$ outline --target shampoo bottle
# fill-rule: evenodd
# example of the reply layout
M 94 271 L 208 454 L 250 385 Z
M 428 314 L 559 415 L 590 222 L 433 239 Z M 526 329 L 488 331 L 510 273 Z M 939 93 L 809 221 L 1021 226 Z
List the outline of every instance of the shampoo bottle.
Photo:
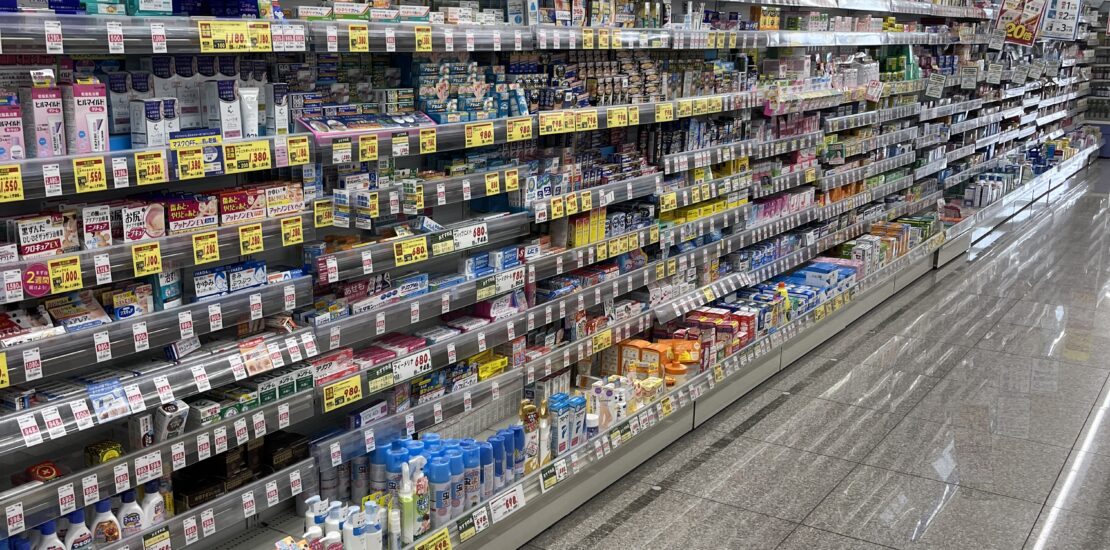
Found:
M 125 538 L 143 531 L 144 517 L 143 510 L 136 501 L 135 489 L 128 489 L 121 494 L 121 500 L 122 504 L 119 510 L 118 519 L 118 525 L 122 530 L 122 534 Z M 110 504 L 109 504 L 107 514 L 111 515 Z M 98 501 L 97 506 L 98 514 L 100 509 L 100 504 Z M 117 520 L 113 515 L 112 520 Z M 98 521 L 101 515 L 97 515 Z
M 145 483 L 144 488 L 144 496 L 142 501 L 143 529 L 145 529 L 158 524 L 165 520 L 165 501 L 159 490 L 160 484 L 159 480 L 152 480 Z
M 85 524 L 85 513 L 83 508 L 79 508 L 69 514 L 69 519 L 70 525 L 65 538 L 64 545 L 67 550 L 80 550 L 93 547 L 93 536 L 91 532 Z
M 94 543 L 99 546 L 121 540 L 123 533 L 120 523 L 112 512 L 110 499 L 104 499 L 96 503 L 95 508 L 97 514 L 94 519 L 92 528 Z

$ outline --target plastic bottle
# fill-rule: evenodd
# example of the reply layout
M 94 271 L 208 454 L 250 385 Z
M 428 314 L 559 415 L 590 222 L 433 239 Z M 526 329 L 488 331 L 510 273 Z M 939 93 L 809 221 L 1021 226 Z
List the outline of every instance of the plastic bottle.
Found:
M 158 479 L 149 481 L 144 484 L 144 496 L 142 501 L 143 523 L 143 529 L 145 529 L 158 524 L 165 520 L 165 501 L 159 490 L 160 483 Z
M 388 488 L 386 472 L 386 459 L 388 448 L 384 446 L 375 447 L 375 449 L 371 455 L 370 464 L 370 492 L 384 491 Z
M 364 545 L 367 550 L 383 550 L 383 530 L 379 518 L 378 507 L 372 503 L 368 503 L 373 506 L 368 505 L 364 528 Z
M 404 442 L 401 440 L 394 440 L 387 452 L 386 459 L 386 473 L 388 489 L 396 498 L 401 479 L 401 467 L 408 459 L 408 453 L 404 447 Z
M 464 509 L 465 490 L 464 473 L 464 464 L 462 451 L 458 449 L 449 449 L 446 453 L 446 457 L 449 461 L 451 476 L 451 517 L 454 518 L 460 517 Z
M 477 506 L 481 498 L 481 476 L 480 451 L 478 445 L 472 442 L 462 444 L 463 454 L 464 476 L 464 510 L 468 510 Z
M 396 549 L 400 550 L 403 546 L 402 542 L 403 534 L 402 520 L 400 510 L 394 508 L 389 511 L 389 533 L 390 549 Z
M 586 439 L 589 440 L 596 436 L 599 432 L 599 418 L 597 414 L 588 413 L 586 416 Z
M 32 550 L 32 546 L 30 540 L 18 535 L 10 538 L 8 542 L 10 550 Z
M 402 465 L 402 478 L 399 493 L 400 512 L 398 529 L 401 539 L 406 541 L 406 543 L 411 543 L 414 539 L 414 526 L 416 510 L 413 492 L 413 484 L 410 470 L 410 466 L 407 462 Z M 390 528 L 392 532 L 392 517 Z
M 325 535 L 322 540 L 323 550 L 343 550 L 342 535 L 338 532 L 332 532 Z
M 339 501 L 334 501 L 329 504 L 329 506 L 326 518 L 324 522 L 323 530 L 326 535 L 334 533 L 341 534 L 341 524 L 343 520 L 341 515 L 343 511 L 342 505 Z
M 342 529 L 342 542 L 344 550 L 365 550 L 365 543 L 363 539 L 363 532 L 365 520 L 360 508 L 356 506 L 352 506 L 345 510 L 345 518 Z
M 539 449 L 539 465 L 543 466 L 553 461 L 550 410 L 546 397 L 541 403 L 538 413 L 539 414 L 538 429 L 539 437 L 538 441 Z
M 144 518 L 143 510 L 136 501 L 135 489 L 130 489 L 125 491 L 121 495 L 121 500 L 122 504 L 119 510 L 118 521 L 121 528 L 123 536 L 126 537 L 136 534 L 142 531 L 144 523 L 143 516 Z M 100 503 L 98 503 L 98 513 Z M 111 514 L 109 505 L 109 514 Z
M 492 497 L 496 483 L 494 469 L 494 461 L 493 446 L 488 442 L 483 442 L 479 444 L 480 458 L 481 496 L 480 500 L 484 501 Z
M 433 452 L 439 450 L 442 445 L 442 440 L 439 434 L 433 433 L 428 433 L 421 436 L 421 440 L 424 444 L 424 449 L 429 452 Z
M 83 508 L 79 508 L 70 513 L 68 517 L 70 524 L 64 543 L 66 550 L 79 550 L 93 547 L 93 537 L 92 533 L 85 524 L 85 512 Z
M 41 537 L 34 550 L 65 550 L 64 544 L 58 537 L 56 533 L 56 521 L 50 520 L 40 526 L 38 530 L 40 533 Z
M 424 442 L 420 440 L 406 440 L 404 446 L 407 453 L 407 457 L 410 458 L 420 455 L 424 452 Z
M 95 503 L 95 510 L 98 514 L 94 517 L 92 529 L 94 544 L 98 546 L 121 540 L 124 534 L 121 524 L 112 512 L 110 499 L 105 499 Z M 141 532 L 141 525 L 139 530 L 134 532 Z M 121 513 L 125 510 L 121 507 Z
M 515 463 L 514 459 L 515 447 L 515 441 L 512 429 L 504 429 L 498 432 L 502 439 L 504 450 L 504 464 L 502 470 L 502 483 L 501 487 L 506 487 L 512 483 L 514 479 L 514 471 Z
M 428 459 L 423 456 L 410 458 L 410 464 L 415 513 L 413 523 L 413 539 L 430 530 L 431 524 L 430 488 L 428 479 L 424 472 L 424 467 Z
M 514 460 L 513 477 L 514 480 L 520 480 L 525 475 L 526 433 L 523 425 L 513 425 L 512 428 L 514 447 L 513 462 Z
M 451 518 L 451 480 L 450 461 L 442 457 L 432 458 L 427 475 L 431 486 L 432 502 L 432 529 L 437 529 L 446 525 Z
M 306 530 L 302 538 L 306 541 L 308 550 L 323 550 L 323 534 L 322 530 L 319 526 L 313 525 Z
M 521 427 L 524 440 L 523 446 L 525 450 L 523 459 L 522 470 L 516 474 L 518 478 L 539 468 L 540 434 L 540 409 L 529 399 L 522 399 L 519 410 L 519 417 L 522 423 Z M 516 433 L 514 425 L 514 438 Z

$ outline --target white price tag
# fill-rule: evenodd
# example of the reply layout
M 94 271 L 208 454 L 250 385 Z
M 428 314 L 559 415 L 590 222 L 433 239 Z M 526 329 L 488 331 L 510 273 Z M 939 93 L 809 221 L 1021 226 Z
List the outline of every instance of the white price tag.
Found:
M 76 510 L 76 503 L 75 492 L 73 483 L 67 483 L 62 485 L 58 489 L 58 504 L 60 513 L 64 515 Z
M 302 361 L 303 357 L 295 337 L 287 337 L 285 341 L 286 352 L 289 353 L 292 362 L 295 363 Z
M 60 164 L 43 164 L 42 169 L 45 193 L 46 197 L 58 196 L 63 193 L 62 186 L 62 181 L 60 173 Z
M 82 487 L 83 501 L 85 506 L 93 506 L 97 501 L 101 500 L 99 490 L 98 478 L 97 474 L 93 473 L 83 477 L 82 480 Z
M 376 335 L 380 335 L 384 334 L 386 330 L 385 317 L 384 312 L 379 312 L 376 314 L 376 318 L 375 325 Z
M 294 285 L 287 285 L 283 288 L 284 306 L 285 311 L 293 311 L 296 307 L 296 290 Z
M 326 28 L 326 32 L 327 52 L 338 52 L 338 31 L 336 25 L 328 25 Z
M 208 508 L 203 511 L 201 515 L 201 525 L 203 534 L 205 537 L 209 537 L 216 532 L 216 527 L 214 517 L 214 513 L 212 508 Z
M 123 387 L 132 415 L 143 411 L 146 409 L 145 398 L 137 384 L 131 384 Z
M 208 306 L 209 331 L 212 332 L 220 330 L 223 328 L 222 310 L 220 304 L 212 304 Z
M 165 27 L 164 23 L 150 23 L 150 27 L 153 53 L 158 54 L 163 54 L 167 53 L 167 43 Z
M 178 471 L 186 466 L 186 456 L 184 442 L 179 441 L 173 444 L 171 448 L 171 466 L 173 471 Z
M 290 486 L 291 490 L 293 496 L 300 494 L 302 491 L 302 484 L 299 470 L 295 470 L 289 473 Z
M 267 349 L 273 368 L 279 368 L 284 367 L 284 360 L 280 346 L 276 343 L 272 342 L 267 344 Z
M 415 421 L 413 413 L 410 412 L 405 415 L 405 426 L 407 435 L 412 436 L 415 432 Z
M 339 442 L 334 442 L 330 444 L 329 449 L 330 462 L 333 467 L 337 467 L 343 463 L 343 457 L 341 447 Z
M 46 47 L 46 53 L 53 55 L 60 55 L 64 53 L 63 38 L 61 23 L 58 21 L 44 21 L 44 35 Z
M 450 363 L 455 363 L 457 359 L 455 344 L 451 343 L 447 345 L 448 361 Z
M 201 433 L 196 436 L 196 441 L 198 460 L 202 461 L 210 457 L 212 449 L 211 448 L 210 439 L 208 433 Z
M 76 421 L 79 432 L 92 427 L 94 424 L 91 413 L 86 402 L 83 400 L 77 400 L 68 403 Z
M 463 396 L 464 412 L 469 412 L 472 408 L 472 396 L 470 391 L 465 391 Z
M 194 337 L 194 329 L 191 311 L 183 311 L 178 313 L 178 320 L 180 336 L 181 339 L 186 339 Z
M 301 342 L 304 347 L 306 356 L 308 357 L 312 357 L 318 354 L 318 351 L 316 346 L 315 341 L 312 335 L 308 333 L 301 335 Z
M 395 31 L 390 27 L 385 27 L 386 51 L 389 52 L 396 52 L 396 42 Z
M 442 406 L 441 402 L 438 401 L 433 404 L 433 420 L 434 424 L 440 424 L 443 420 L 443 415 Z
M 26 530 L 25 520 L 22 502 L 16 502 L 5 507 L 7 528 L 8 534 L 14 534 L 22 532 Z
M 115 488 L 115 493 L 120 493 L 130 488 L 131 486 L 129 469 L 127 463 L 123 463 L 113 466 L 113 480 Z
M 252 423 L 255 434 L 255 438 L 260 438 L 266 435 L 267 431 L 265 416 L 264 412 L 257 412 L 252 415 Z
M 249 435 L 247 421 L 245 418 L 238 418 L 233 423 L 233 428 L 237 446 L 245 444 L 249 439 Z
M 290 411 L 289 406 L 286 402 L 278 406 L 278 425 L 279 429 L 287 428 L 290 424 Z
M 477 336 L 478 348 L 479 353 L 486 351 L 486 338 L 484 332 L 479 332 Z
M 444 46 L 446 52 L 454 52 L 454 38 L 453 31 L 449 29 L 444 30 Z
M 248 517 L 253 516 L 256 512 L 256 505 L 253 491 L 247 491 L 241 494 L 242 505 L 244 517 Z
M 198 391 L 198 393 L 205 392 L 211 389 L 211 386 L 206 371 L 203 366 L 198 365 L 190 368 L 195 383 Z
M 491 386 L 491 400 L 498 400 L 500 397 L 499 386 L 498 382 L 494 381 Z
M 42 366 L 39 348 L 37 347 L 22 351 L 24 371 L 24 376 L 26 381 L 32 381 L 42 378 Z
M 107 331 L 103 331 L 93 334 L 94 346 L 97 362 L 104 362 L 112 359 L 111 343 L 109 335 Z
M 364 441 L 364 445 L 367 453 L 371 452 L 376 449 L 376 444 L 375 437 L 373 429 L 367 428 L 363 433 Z
M 249 297 L 250 320 L 258 320 L 263 318 L 263 311 L 262 298 L 260 293 L 252 293 Z
M 519 484 L 511 489 L 493 498 L 490 503 L 491 517 L 494 524 L 506 518 L 521 507 L 525 505 L 525 497 L 522 484 Z
M 125 52 L 124 38 L 122 24 L 117 21 L 109 21 L 106 26 L 109 49 L 109 54 L 124 54 Z
M 228 437 L 226 427 L 222 426 L 213 429 L 214 449 L 215 453 L 218 454 L 226 452 L 229 447 Z
M 277 482 L 272 480 L 265 484 L 266 498 L 268 507 L 272 507 L 278 504 L 280 500 L 278 491 Z
M 370 251 L 363 251 L 361 254 L 362 267 L 363 275 L 373 273 L 374 269 L 372 254 Z
M 246 371 L 242 361 L 241 357 L 237 355 L 232 355 L 228 360 L 234 377 L 236 381 L 246 378 Z
M 184 519 L 182 525 L 183 531 L 184 533 L 186 546 L 188 546 L 198 542 L 199 538 L 198 525 L 195 516 L 191 516 Z
M 468 29 L 465 31 L 466 51 L 471 52 L 475 51 L 475 38 L 472 30 Z
M 155 451 L 139 457 L 135 461 L 135 471 L 136 483 L 141 484 L 151 480 L 156 479 L 162 476 L 162 459 L 160 451 Z
M 161 405 L 174 401 L 175 397 L 171 386 L 166 376 L 157 376 L 153 379 Z
M 410 305 L 410 323 L 413 324 L 420 322 L 420 307 L 418 302 L 411 302 Z
M 52 440 L 56 440 L 65 436 L 67 432 L 62 419 L 56 406 L 50 406 L 42 409 L 42 414 L 46 430 Z

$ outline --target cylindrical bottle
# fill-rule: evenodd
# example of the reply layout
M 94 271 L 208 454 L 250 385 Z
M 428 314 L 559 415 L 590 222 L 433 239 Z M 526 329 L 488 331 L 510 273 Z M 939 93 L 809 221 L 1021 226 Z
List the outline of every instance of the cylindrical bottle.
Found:
M 70 526 L 67 532 L 64 543 L 66 550 L 81 550 L 93 547 L 93 536 L 91 532 L 85 524 L 85 512 L 83 508 L 79 508 L 69 514 L 69 518 Z
M 504 487 L 504 455 L 505 447 L 503 437 L 499 435 L 489 437 L 488 442 L 492 445 L 493 463 L 493 467 L 494 475 L 492 492 L 496 493 Z
M 400 510 L 394 508 L 389 511 L 389 532 L 390 550 L 403 548 L 402 539 L 402 531 Z
M 323 531 L 319 526 L 313 525 L 306 530 L 302 538 L 306 541 L 308 550 L 323 550 Z
M 456 518 L 460 516 L 464 508 L 465 491 L 464 472 L 464 463 L 462 451 L 456 448 L 451 448 L 446 451 L 446 457 L 449 461 L 450 465 L 451 479 L 451 517 Z
M 34 550 L 65 550 L 64 544 L 58 537 L 56 531 L 56 523 L 53 519 L 42 524 L 38 529 L 41 535 L 40 540 Z
M 589 440 L 596 436 L 599 432 L 599 418 L 597 414 L 589 413 L 586 416 L 586 439 Z
M 395 498 L 401 482 L 401 473 L 402 464 L 408 461 L 408 454 L 401 440 L 395 440 L 387 452 L 386 463 L 386 470 L 388 489 Z
M 333 532 L 325 535 L 322 540 L 323 546 L 323 550 L 343 550 L 342 534 L 338 532 Z
M 111 499 L 105 499 L 95 503 L 95 510 L 98 514 L 94 517 L 92 529 L 94 544 L 100 546 L 121 540 L 125 533 L 118 519 L 111 511 Z M 140 523 L 135 533 L 141 532 L 141 508 L 137 519 Z M 131 504 L 135 505 L 133 490 L 129 490 L 131 494 Z M 121 514 L 128 510 L 127 505 L 120 509 Z
M 143 528 L 145 529 L 158 524 L 166 519 L 165 514 L 166 509 L 164 499 L 159 490 L 160 484 L 159 480 L 155 479 L 147 482 L 144 486 L 144 496 L 142 501 L 143 519 Z
M 371 455 L 370 464 L 370 492 L 384 491 L 388 489 L 388 483 L 386 469 L 386 464 L 388 447 L 384 446 L 377 446 Z
M 513 461 L 514 465 L 513 472 L 513 479 L 516 480 L 523 478 L 525 471 L 526 436 L 524 426 L 520 425 L 513 425 L 512 428 L 514 447 Z
M 119 525 L 122 530 L 123 537 L 128 537 L 142 531 L 144 522 L 143 519 L 143 510 L 136 501 L 135 489 L 130 489 L 125 491 L 121 495 L 121 505 L 118 516 Z M 97 503 L 97 509 L 99 514 L 100 503 Z M 108 508 L 110 514 L 110 505 Z
M 467 443 L 462 445 L 463 452 L 464 474 L 464 509 L 467 510 L 476 507 L 480 501 L 481 493 L 481 477 L 480 454 L 479 447 L 474 443 Z
M 421 440 L 424 444 L 424 449 L 430 453 L 434 452 L 441 448 L 442 442 L 440 435 L 435 433 L 426 433 L 421 436 Z
M 408 458 L 414 457 L 423 454 L 425 445 L 423 441 L 419 440 L 406 440 L 404 446 L 408 454 Z
M 481 496 L 480 500 L 484 501 L 492 497 L 496 484 L 494 466 L 494 456 L 492 443 L 487 442 L 483 442 L 479 444 L 481 472 Z
M 432 497 L 432 528 L 437 529 L 446 525 L 451 518 L 451 480 L 450 461 L 442 457 L 432 458 L 427 472 L 427 476 L 431 485 Z
M 8 539 L 8 541 L 10 550 L 32 550 L 31 542 L 27 539 L 21 536 L 16 535 Z

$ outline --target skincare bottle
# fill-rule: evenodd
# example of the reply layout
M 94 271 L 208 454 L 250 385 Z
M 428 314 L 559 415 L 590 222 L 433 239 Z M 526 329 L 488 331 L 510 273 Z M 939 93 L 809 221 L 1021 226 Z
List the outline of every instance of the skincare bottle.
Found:
M 519 416 L 521 421 L 525 439 L 524 449 L 525 447 L 523 473 L 529 473 L 538 468 L 539 464 L 540 433 L 539 422 L 539 412 L 536 406 L 528 399 L 523 399 L 520 406 Z

